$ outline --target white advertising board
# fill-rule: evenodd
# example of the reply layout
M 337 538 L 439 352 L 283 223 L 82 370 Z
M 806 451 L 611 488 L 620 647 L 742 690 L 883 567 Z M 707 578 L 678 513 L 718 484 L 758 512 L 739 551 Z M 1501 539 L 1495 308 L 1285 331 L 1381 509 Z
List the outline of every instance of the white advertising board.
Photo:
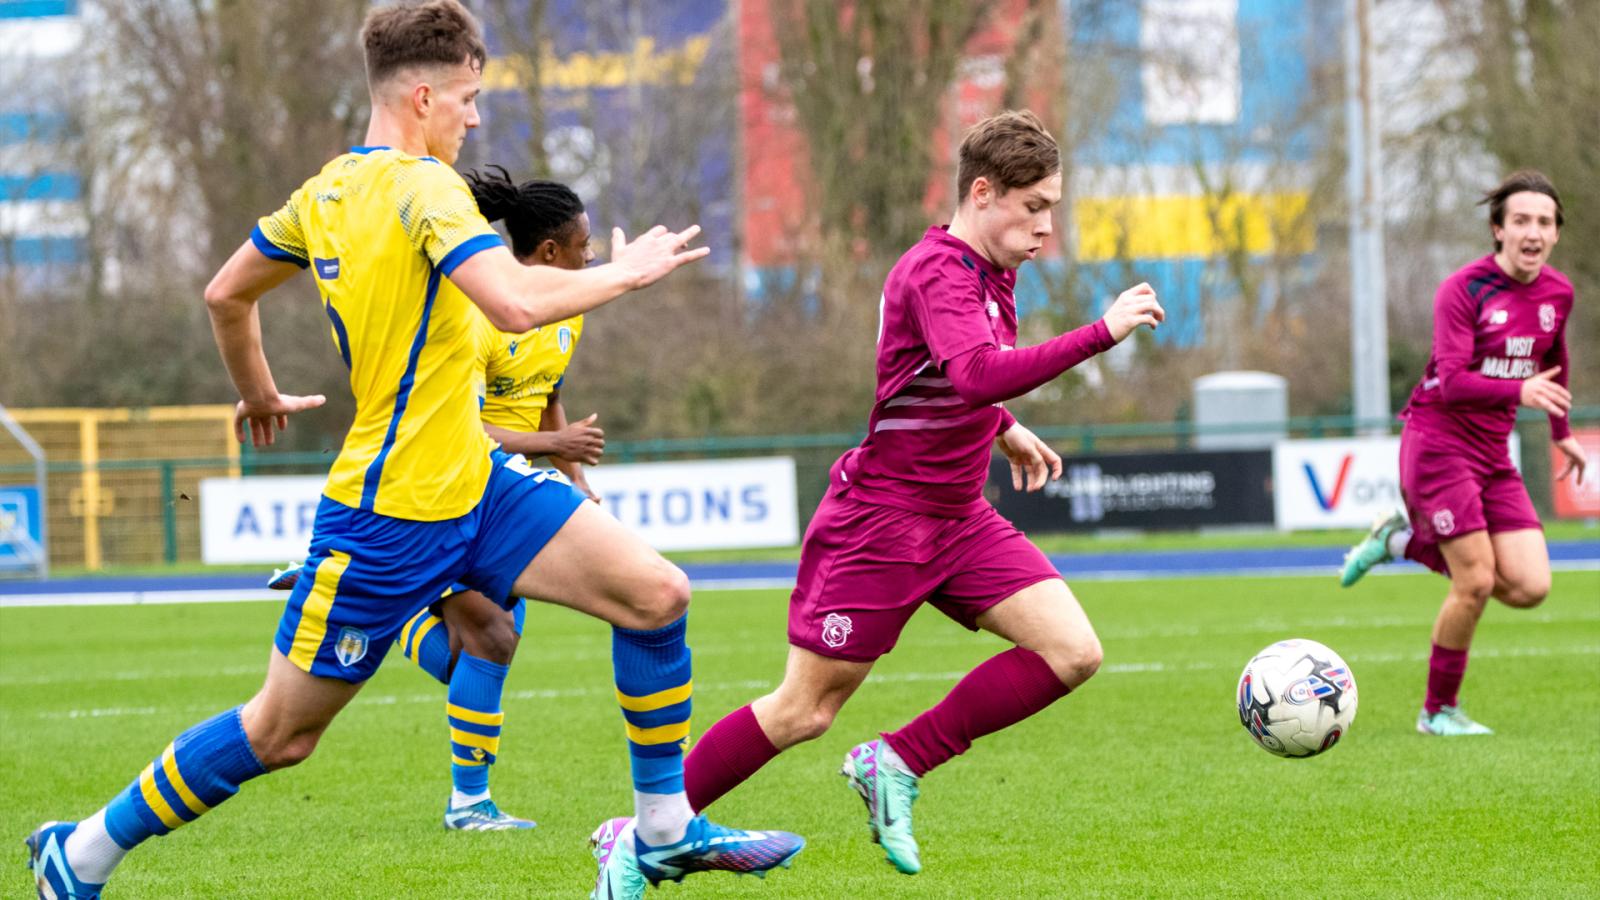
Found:
M 1399 484 L 1399 437 L 1279 441 L 1273 447 L 1273 478 L 1276 527 L 1283 530 L 1345 528 L 1366 528 L 1377 517 L 1403 507 Z M 1520 441 L 1513 432 L 1510 445 L 1511 458 L 1520 468 Z
M 608 465 L 587 469 L 585 476 L 605 509 L 643 537 L 658 550 L 707 549 L 791 546 L 799 543 L 795 464 L 789 456 L 738 459 Z
M 586 470 L 586 477 L 607 510 L 659 550 L 792 546 L 799 542 L 795 465 L 791 457 L 766 457 L 741 459 L 605 465 Z M 324 480 L 321 476 L 257 476 L 204 479 L 201 484 L 202 559 L 207 563 L 278 563 L 305 557 Z

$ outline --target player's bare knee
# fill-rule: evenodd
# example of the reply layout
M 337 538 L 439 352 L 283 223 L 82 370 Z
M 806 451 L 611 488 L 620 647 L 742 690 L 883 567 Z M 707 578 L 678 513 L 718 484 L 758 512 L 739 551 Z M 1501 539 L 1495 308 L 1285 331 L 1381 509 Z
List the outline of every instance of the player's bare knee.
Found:
M 520 639 L 516 631 L 514 620 L 511 616 L 498 616 L 483 623 L 475 632 L 463 635 L 463 645 L 467 652 L 481 659 L 501 665 L 509 665 L 513 658 Z
M 636 608 L 642 620 L 648 623 L 641 627 L 652 629 L 664 627 L 683 617 L 688 609 L 690 594 L 689 580 L 684 572 L 676 566 L 663 560 L 658 566 Z
M 1067 636 L 1037 652 L 1063 684 L 1075 688 L 1095 675 L 1106 655 L 1097 636 Z
M 1532 608 L 1541 604 L 1547 598 L 1550 588 L 1550 579 L 1513 581 L 1496 593 L 1496 597 L 1507 605 L 1518 608 Z
M 799 727 L 795 732 L 796 742 L 803 742 L 816 739 L 824 735 L 831 727 L 836 717 L 837 709 L 824 706 L 818 706 L 807 709 L 798 723 Z
M 1479 567 L 1453 573 L 1451 581 L 1453 593 L 1457 594 L 1460 601 L 1476 607 L 1481 610 L 1495 589 L 1494 569 L 1487 567 Z
M 772 734 L 768 735 L 775 745 L 783 749 L 793 745 L 817 739 L 828 732 L 835 719 L 838 710 L 824 705 L 808 704 L 779 704 L 772 707 Z
M 1075 687 L 1086 681 L 1097 672 L 1103 660 L 1103 649 L 1096 636 L 1066 642 L 1041 654 L 1060 680 L 1069 687 Z
M 294 766 L 308 759 L 314 751 L 323 732 L 319 730 L 283 735 L 270 735 L 261 740 L 252 740 L 250 746 L 265 769 L 273 771 Z

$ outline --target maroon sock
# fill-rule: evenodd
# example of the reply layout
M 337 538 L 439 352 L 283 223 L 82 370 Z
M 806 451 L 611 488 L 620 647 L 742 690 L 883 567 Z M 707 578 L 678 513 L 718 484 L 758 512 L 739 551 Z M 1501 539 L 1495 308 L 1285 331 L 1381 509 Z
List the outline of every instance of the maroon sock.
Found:
M 684 778 L 688 801 L 692 809 L 697 813 L 756 773 L 764 765 L 780 753 L 761 728 L 751 707 L 747 705 L 718 720 L 694 745 L 684 762 Z
M 942 701 L 896 732 L 882 736 L 918 777 L 966 751 L 976 738 L 1003 729 L 1040 711 L 1070 691 L 1038 653 L 1016 646 L 989 659 L 967 674 Z
M 1430 715 L 1437 713 L 1442 706 L 1458 706 L 1458 693 L 1468 663 L 1468 650 L 1443 647 L 1435 643 L 1430 657 L 1425 710 Z

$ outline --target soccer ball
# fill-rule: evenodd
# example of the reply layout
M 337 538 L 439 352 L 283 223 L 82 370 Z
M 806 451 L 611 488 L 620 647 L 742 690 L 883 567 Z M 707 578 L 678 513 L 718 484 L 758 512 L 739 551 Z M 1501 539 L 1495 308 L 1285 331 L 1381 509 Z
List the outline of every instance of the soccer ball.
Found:
M 1269 752 L 1282 757 L 1310 757 L 1332 748 L 1349 729 L 1357 709 L 1357 686 L 1348 665 L 1331 649 L 1312 640 L 1292 639 L 1272 644 L 1255 655 L 1243 670 L 1237 687 L 1239 720 L 1257 744 Z

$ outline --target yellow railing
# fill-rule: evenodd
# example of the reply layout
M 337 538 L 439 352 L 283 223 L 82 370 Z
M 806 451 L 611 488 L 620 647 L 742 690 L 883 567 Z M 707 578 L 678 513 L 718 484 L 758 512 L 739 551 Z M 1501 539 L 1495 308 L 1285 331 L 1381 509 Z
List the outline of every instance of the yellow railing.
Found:
M 232 433 L 232 405 L 207 405 L 111 409 L 77 408 L 11 409 L 11 415 L 41 444 L 52 467 L 48 495 L 53 559 L 98 571 L 105 564 L 107 542 L 118 545 L 117 559 L 161 557 L 162 534 L 137 526 L 105 530 L 109 522 L 161 521 L 162 503 L 169 503 L 155 468 L 104 470 L 102 462 L 130 460 L 159 460 L 181 455 L 227 459 L 227 466 L 209 474 L 238 476 L 241 450 Z M 0 464 L 20 462 L 19 448 L 0 446 Z M 60 471 L 60 463 L 78 463 L 74 471 Z

